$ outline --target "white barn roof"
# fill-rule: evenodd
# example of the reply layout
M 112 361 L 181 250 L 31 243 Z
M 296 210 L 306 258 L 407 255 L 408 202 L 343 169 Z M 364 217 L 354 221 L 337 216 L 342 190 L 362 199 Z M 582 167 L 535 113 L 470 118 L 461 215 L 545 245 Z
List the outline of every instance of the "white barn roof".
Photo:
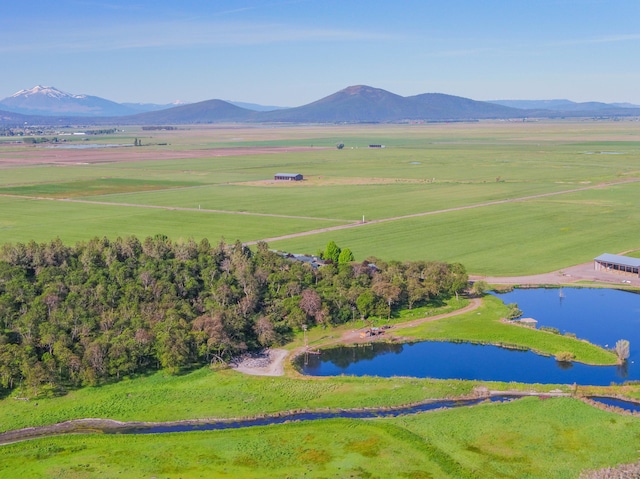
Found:
M 595 261 L 600 262 L 607 263 L 636 268 L 640 267 L 640 258 L 635 258 L 624 256 L 612 254 L 605 253 L 595 258 Z

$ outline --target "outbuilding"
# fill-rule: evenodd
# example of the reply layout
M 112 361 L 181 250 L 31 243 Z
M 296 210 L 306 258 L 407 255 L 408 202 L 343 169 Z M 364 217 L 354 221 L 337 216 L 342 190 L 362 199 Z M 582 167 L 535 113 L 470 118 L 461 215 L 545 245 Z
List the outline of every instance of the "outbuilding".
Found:
M 640 276 L 640 259 L 624 256 L 605 253 L 594 259 L 594 266 L 596 271 L 605 271 Z
M 303 179 L 303 175 L 299 173 L 278 173 L 274 175 L 274 180 L 283 181 L 302 181 Z

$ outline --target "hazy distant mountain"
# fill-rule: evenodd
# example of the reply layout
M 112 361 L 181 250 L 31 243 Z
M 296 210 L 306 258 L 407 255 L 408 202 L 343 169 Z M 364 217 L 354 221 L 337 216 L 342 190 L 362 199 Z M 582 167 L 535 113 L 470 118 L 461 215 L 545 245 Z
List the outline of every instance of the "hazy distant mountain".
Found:
M 530 110 L 546 110 L 572 112 L 581 111 L 588 111 L 609 110 L 613 108 L 640 108 L 640 106 L 627 103 L 613 103 L 611 104 L 599 102 L 583 102 L 579 103 L 564 99 L 554 99 L 552 100 L 493 100 L 489 102 L 495 104 L 515 108 Z
M 406 117 L 407 113 L 413 114 L 414 105 L 403 97 L 384 90 L 365 86 L 352 86 L 304 106 L 260 114 L 259 118 L 264 121 L 301 122 L 373 122 L 396 121 Z
M 374 123 L 416 121 L 464 121 L 486 119 L 560 118 L 640 116 L 640 107 L 628 104 L 610 104 L 594 102 L 578 103 L 567 100 L 501 100 L 490 102 L 477 101 L 466 98 L 438 93 L 428 93 L 406 97 L 381 89 L 363 85 L 349 86 L 333 94 L 303 106 L 271 110 L 265 106 L 235 102 L 246 107 L 217 99 L 179 106 L 144 104 L 119 104 L 96 97 L 81 95 L 71 95 L 49 87 L 37 87 L 19 92 L 0 102 L 0 109 L 15 112 L 49 116 L 28 116 L 24 118 L 3 119 L 0 114 L 0 122 L 6 124 L 10 121 L 44 125 L 77 124 L 92 125 L 121 124 L 161 124 L 274 122 L 291 123 Z
M 254 111 L 269 111 L 280 110 L 289 108 L 290 107 L 272 106 L 264 105 L 252 103 L 248 103 L 235 101 L 228 101 L 230 104 L 246 109 Z
M 11 126 L 15 126 L 22 125 L 26 122 L 29 122 L 30 119 L 36 117 L 31 117 L 27 115 L 23 115 L 18 113 L 5 111 L 0 109 L 0 125 Z
M 141 124 L 170 124 L 231 122 L 238 122 L 249 121 L 256 112 L 235 106 L 230 103 L 220 100 L 208 100 L 206 101 L 175 107 L 160 111 L 143 113 L 118 119 L 118 121 L 125 121 L 130 124 L 140 123 Z
M 37 86 L 28 90 L 21 90 L 10 96 L 0 101 L 0 108 L 13 112 L 32 115 L 59 116 L 113 116 L 130 115 L 136 111 L 114 102 L 98 97 L 86 95 L 76 95 L 67 93 L 52 87 Z
M 408 97 L 403 97 L 385 90 L 363 85 L 349 87 L 317 101 L 300 107 L 262 114 L 259 118 L 264 121 L 307 122 L 383 122 L 428 120 L 433 121 L 523 117 L 523 111 L 445 94 L 425 94 Z
M 121 103 L 121 105 L 126 107 L 132 111 L 141 113 L 146 112 L 165 110 L 166 109 L 188 104 L 187 102 L 175 101 L 175 102 L 168 104 L 141 103 Z
M 525 116 L 520 109 L 473 100 L 467 98 L 437 93 L 426 93 L 406 98 L 421 104 L 430 116 L 425 119 L 450 119 L 455 120 L 478 119 L 492 119 L 519 118 Z

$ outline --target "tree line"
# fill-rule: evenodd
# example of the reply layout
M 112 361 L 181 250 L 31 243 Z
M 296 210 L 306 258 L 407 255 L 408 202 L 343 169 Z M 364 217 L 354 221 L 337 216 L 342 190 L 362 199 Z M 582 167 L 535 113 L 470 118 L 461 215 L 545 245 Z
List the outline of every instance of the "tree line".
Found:
M 131 237 L 114 239 L 97 238 L 68 247 L 58 239 L 48 243 L 8 244 L 0 248 L 0 387 L 6 391 L 18 387 L 30 394 L 58 392 L 70 387 L 98 384 L 150 370 L 165 369 L 176 372 L 182 369 L 229 359 L 244 352 L 285 343 L 303 326 L 329 326 L 372 316 L 391 317 L 399 308 L 412 308 L 431 300 L 456 294 L 467 286 L 467 275 L 462 265 L 428 261 L 386 262 L 374 258 L 361 262 L 333 262 L 316 269 L 305 263 L 285 258 L 260 242 L 254 252 L 241 243 L 212 245 L 205 239 L 174 242 L 163 234 L 141 240 Z

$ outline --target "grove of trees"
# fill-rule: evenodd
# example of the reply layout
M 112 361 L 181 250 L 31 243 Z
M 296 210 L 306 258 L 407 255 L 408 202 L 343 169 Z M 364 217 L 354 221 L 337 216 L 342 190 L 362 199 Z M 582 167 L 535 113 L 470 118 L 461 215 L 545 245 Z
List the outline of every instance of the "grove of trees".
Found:
M 285 343 L 303 326 L 329 326 L 375 315 L 390 318 L 398 308 L 412 308 L 431 300 L 455 295 L 467 286 L 467 275 L 462 265 L 428 261 L 386 262 L 374 258 L 363 262 L 339 262 L 314 269 L 308 264 L 283 257 L 261 242 L 254 252 L 240 243 L 211 245 L 207 240 L 174 242 L 161 234 L 142 240 L 132 237 L 114 239 L 97 238 L 68 247 L 58 239 L 47 243 L 9 244 L 0 249 L 0 392 L 20 387 L 26 394 L 45 394 L 83 385 L 93 385 L 156 369 L 178 370 L 228 359 L 244 352 Z

